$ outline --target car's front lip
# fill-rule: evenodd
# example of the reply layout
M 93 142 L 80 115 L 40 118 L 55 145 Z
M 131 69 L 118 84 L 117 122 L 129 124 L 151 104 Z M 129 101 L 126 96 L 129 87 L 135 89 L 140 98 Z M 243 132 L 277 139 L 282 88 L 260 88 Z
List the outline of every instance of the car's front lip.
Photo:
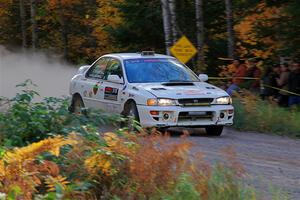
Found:
M 152 127 L 154 126 L 159 127 L 163 126 L 167 127 L 180 126 L 198 126 L 219 125 L 231 125 L 233 122 L 233 118 L 234 114 L 233 111 L 234 109 L 232 105 L 222 105 L 200 106 L 191 107 L 171 106 L 148 106 L 138 105 L 138 109 L 140 118 L 140 122 L 143 127 Z M 182 120 L 179 115 L 186 112 L 210 112 L 214 114 L 211 118 L 207 118 L 194 120 L 188 118 L 183 120 Z M 168 120 L 161 119 L 163 113 L 169 113 L 172 117 Z M 161 114 L 158 116 L 152 116 L 149 111 L 159 111 Z M 223 111 L 224 117 L 220 119 L 220 115 Z M 159 120 L 156 120 L 155 117 L 160 117 Z M 233 113 L 229 114 L 229 111 Z

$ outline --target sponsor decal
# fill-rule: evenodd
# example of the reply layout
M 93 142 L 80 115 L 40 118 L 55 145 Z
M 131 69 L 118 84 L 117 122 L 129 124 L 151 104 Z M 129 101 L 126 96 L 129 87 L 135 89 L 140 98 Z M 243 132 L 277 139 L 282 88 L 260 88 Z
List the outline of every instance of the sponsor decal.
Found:
M 170 60 L 166 59 L 129 59 L 131 60 L 126 60 L 125 63 L 126 64 L 142 63 L 147 63 L 152 62 L 156 63 L 157 62 L 167 62 Z
M 183 92 L 185 95 L 200 95 L 207 94 L 205 92 L 198 90 L 187 90 Z
M 98 81 L 93 87 L 93 94 L 96 95 L 99 89 L 99 87 L 100 83 Z
M 110 100 L 117 101 L 118 95 L 118 89 L 116 88 L 109 87 L 105 87 L 104 92 L 104 99 Z

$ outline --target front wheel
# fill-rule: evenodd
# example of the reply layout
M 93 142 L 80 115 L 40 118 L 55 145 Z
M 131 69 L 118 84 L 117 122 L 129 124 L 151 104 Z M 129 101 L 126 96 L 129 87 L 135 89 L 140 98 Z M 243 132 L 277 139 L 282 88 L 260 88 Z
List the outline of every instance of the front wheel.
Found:
M 206 129 L 206 133 L 210 136 L 219 136 L 221 135 L 223 130 L 223 126 L 209 126 L 204 129 Z
M 127 127 L 129 131 L 136 131 L 136 128 L 135 123 L 138 122 L 139 122 L 139 116 L 136 104 L 134 102 L 130 102 L 125 108 L 123 114 L 126 118 L 126 122 L 121 124 L 122 127 Z

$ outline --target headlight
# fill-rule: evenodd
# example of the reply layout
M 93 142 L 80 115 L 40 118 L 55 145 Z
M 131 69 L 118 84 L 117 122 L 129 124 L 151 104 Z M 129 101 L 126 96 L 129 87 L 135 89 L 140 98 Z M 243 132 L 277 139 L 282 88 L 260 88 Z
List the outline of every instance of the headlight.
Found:
M 220 98 L 216 98 L 213 103 L 214 104 L 218 104 L 225 105 L 232 104 L 232 100 L 231 97 L 218 97 Z
M 174 106 L 176 105 L 176 101 L 172 99 L 148 99 L 147 101 L 147 105 L 150 106 Z

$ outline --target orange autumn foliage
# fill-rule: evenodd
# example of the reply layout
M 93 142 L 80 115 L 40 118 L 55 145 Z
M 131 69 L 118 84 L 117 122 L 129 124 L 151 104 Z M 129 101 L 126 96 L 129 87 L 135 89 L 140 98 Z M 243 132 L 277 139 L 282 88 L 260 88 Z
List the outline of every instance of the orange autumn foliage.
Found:
M 56 156 L 60 156 L 60 148 L 65 145 L 72 145 L 76 144 L 76 141 L 72 139 L 66 139 L 61 136 L 57 136 L 55 137 L 46 139 L 39 142 L 33 143 L 25 147 L 15 149 L 11 151 L 7 151 L 4 155 L 0 160 L 0 192 L 7 194 L 11 192 L 14 188 L 18 187 L 22 192 L 20 195 L 20 199 L 32 199 L 33 195 L 36 191 L 36 188 L 41 185 L 45 181 L 46 185 L 49 184 L 49 188 L 53 188 L 52 182 L 47 180 L 55 179 L 60 178 L 56 181 L 61 181 L 60 184 L 63 185 L 68 184 L 63 177 L 59 175 L 59 169 L 57 165 L 53 162 L 45 160 L 38 161 L 37 157 L 44 152 L 48 152 Z
M 97 16 L 92 22 L 94 29 L 92 33 L 92 35 L 96 38 L 97 42 L 97 49 L 93 52 L 95 56 L 100 56 L 106 53 L 116 52 L 122 50 L 112 46 L 113 39 L 109 36 L 109 34 L 106 29 L 110 27 L 115 28 L 119 26 L 122 22 L 122 17 L 120 11 L 114 5 L 120 4 L 124 0 L 109 0 L 111 1 L 105 0 L 98 0 L 98 3 Z
M 283 15 L 282 8 L 278 7 L 270 7 L 266 6 L 266 3 L 262 1 L 255 6 L 251 11 L 252 13 L 243 18 L 238 24 L 234 27 L 239 39 L 244 43 L 254 46 L 260 44 L 268 46 L 268 49 L 265 50 L 253 49 L 250 52 L 246 49 L 239 42 L 237 45 L 241 58 L 250 54 L 255 57 L 257 57 L 265 59 L 270 57 L 274 52 L 274 51 L 278 49 L 280 44 L 272 38 L 270 36 L 260 37 L 256 30 L 256 26 L 272 27 L 275 23 L 273 20 L 280 18 Z

